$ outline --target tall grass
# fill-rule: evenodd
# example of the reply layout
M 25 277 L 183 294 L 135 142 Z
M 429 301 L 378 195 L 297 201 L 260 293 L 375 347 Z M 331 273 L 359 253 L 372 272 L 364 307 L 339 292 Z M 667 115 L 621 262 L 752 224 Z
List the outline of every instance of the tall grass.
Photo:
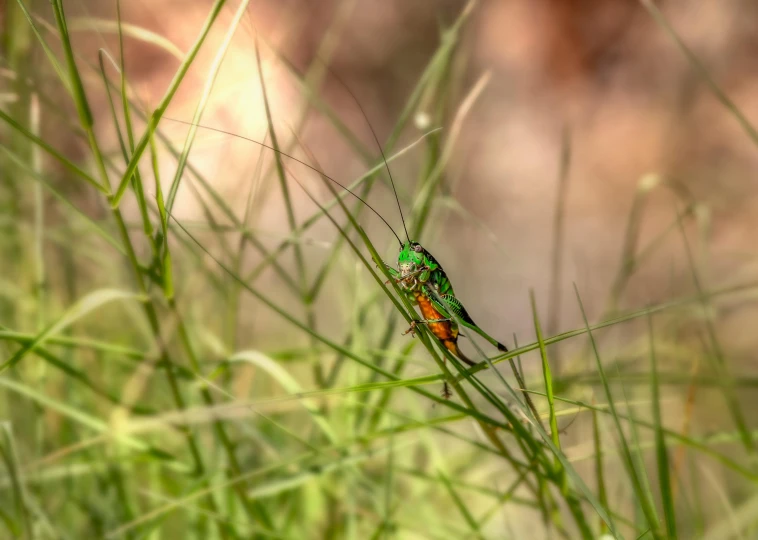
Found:
M 384 230 L 361 227 L 366 209 L 333 184 L 296 131 L 291 143 L 271 101 L 261 54 L 278 57 L 259 36 L 253 42 L 268 132 L 260 152 L 274 159 L 273 170 L 257 166 L 255 180 L 278 191 L 289 231 L 277 244 L 260 236 L 252 190 L 242 216 L 191 163 L 195 137 L 229 42 L 249 7 L 216 1 L 157 107 L 144 111 L 130 86 L 124 38 L 159 39 L 118 19 L 98 28 L 117 32 L 119 50 L 101 52 L 99 65 L 90 65 L 73 44 L 62 0 L 35 13 L 22 2 L 8 4 L 2 73 L 11 82 L 13 98 L 1 106 L 2 219 L 0 305 L 0 536 L 26 538 L 431 538 L 574 537 L 659 538 L 754 534 L 755 436 L 740 390 L 757 384 L 731 364 L 716 327 L 720 302 L 750 299 L 758 283 L 741 283 L 711 291 L 701 286 L 695 259 L 689 257 L 694 294 L 629 312 L 620 308 L 627 283 L 646 259 L 677 232 L 685 249 L 690 250 L 683 221 L 693 219 L 695 205 L 670 182 L 645 178 L 632 205 L 619 266 L 604 316 L 594 323 L 586 317 L 580 289 L 575 293 L 585 326 L 560 333 L 555 311 L 546 320 L 532 294 L 531 310 L 536 340 L 494 357 L 473 344 L 480 364 L 467 369 L 421 325 L 416 339 L 398 337 L 417 315 L 382 264 Z M 489 78 L 462 89 L 455 65 L 465 53 L 461 36 L 474 5 L 470 3 L 440 35 L 439 46 L 419 78 L 383 148 L 390 162 L 405 151 L 424 153 L 414 191 L 400 191 L 412 238 L 423 240 L 436 225 L 433 210 L 445 193 L 446 165 L 466 117 Z M 180 150 L 164 132 L 166 111 L 225 10 L 234 10 Z M 369 171 L 348 186 L 368 201 L 375 185 L 389 183 L 376 149 L 365 145 L 318 95 L 323 65 L 304 75 L 279 58 L 309 101 L 364 160 Z M 671 186 L 685 207 L 657 237 L 641 246 L 639 237 L 647 196 Z M 562 258 L 561 231 L 570 146 L 567 137 L 562 158 L 551 303 L 558 310 Z M 704 437 L 690 405 L 702 392 L 727 403 L 722 422 Z M 86 157 L 74 159 L 45 138 L 43 124 L 51 117 L 86 149 Z M 93 95 L 105 98 L 119 148 L 105 148 L 94 127 Z M 422 102 L 435 127 L 411 148 L 400 148 L 401 137 Z M 334 239 L 324 257 L 309 257 L 308 230 L 321 222 L 334 228 Z M 243 307 L 252 305 L 277 322 L 278 339 L 252 334 Z M 185 185 L 197 195 L 204 222 L 176 218 L 177 192 Z M 706 336 L 692 372 L 692 352 L 680 338 L 682 328 L 694 325 Z M 304 181 L 281 151 L 296 154 L 315 171 L 316 183 Z M 604 339 L 608 329 L 625 329 L 636 346 L 616 348 Z M 708 74 L 650 2 L 643 2 L 704 74 Z M 749 124 L 709 77 L 720 98 L 753 137 Z M 344 314 L 329 282 L 338 279 L 350 307 Z M 305 217 L 293 194 L 309 197 L 315 211 Z M 561 370 L 555 369 L 556 344 L 582 344 L 561 350 Z M 161 177 L 164 162 L 177 163 L 172 179 Z M 438 394 L 444 381 L 455 390 L 449 401 Z M 260 286 L 263 274 L 278 282 L 275 288 Z M 331 198 L 314 193 L 319 177 Z M 500 364 L 508 360 L 516 377 L 510 378 Z

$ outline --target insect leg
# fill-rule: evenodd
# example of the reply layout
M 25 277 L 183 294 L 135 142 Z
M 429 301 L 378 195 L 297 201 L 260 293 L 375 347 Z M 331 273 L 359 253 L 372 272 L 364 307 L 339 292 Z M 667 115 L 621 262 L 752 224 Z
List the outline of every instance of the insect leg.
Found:
M 447 381 L 443 381 L 443 386 L 442 397 L 445 399 L 449 399 L 453 396 L 449 388 Z
M 501 352 L 508 352 L 507 347 L 490 336 L 485 332 L 476 324 L 472 324 L 464 320 L 461 321 L 463 326 L 470 329 L 474 331 L 480 335 L 494 346 Z
M 415 333 L 417 325 L 426 324 L 444 322 L 450 322 L 451 319 L 444 318 L 442 319 L 433 319 L 417 320 L 413 320 L 409 329 L 405 331 L 402 335 L 406 335 L 410 333 L 411 335 L 415 337 Z
M 394 279 L 398 279 L 401 275 L 399 271 L 385 262 L 384 265 L 386 268 L 388 272 L 392 277 Z
M 481 329 L 472 319 L 461 302 L 456 298 L 451 295 L 447 294 L 442 296 L 442 300 L 444 300 L 460 319 L 460 323 L 465 327 L 476 332 L 497 348 L 500 352 L 506 352 L 508 351 L 507 347 L 493 338 Z

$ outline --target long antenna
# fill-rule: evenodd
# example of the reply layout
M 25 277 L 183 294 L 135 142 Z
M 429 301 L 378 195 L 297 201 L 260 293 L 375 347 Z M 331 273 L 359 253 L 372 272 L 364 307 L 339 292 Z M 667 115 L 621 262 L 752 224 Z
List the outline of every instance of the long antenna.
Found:
M 163 119 L 187 125 L 193 126 L 238 138 L 258 145 L 278 153 L 282 156 L 301 164 L 310 169 L 339 186 L 354 197 L 361 202 L 379 217 L 382 221 L 391 231 L 402 247 L 403 243 L 395 231 L 382 215 L 378 213 L 375 209 L 362 198 L 344 185 L 317 168 L 295 157 L 285 153 L 271 146 L 253 139 L 235 133 L 212 127 L 185 121 L 164 116 Z
M 394 182 L 390 168 L 387 161 L 381 144 L 362 106 L 357 98 L 346 83 L 323 61 L 319 59 L 324 66 L 331 74 L 343 87 L 350 95 L 358 107 L 372 134 L 383 160 L 388 173 L 391 184 L 396 200 L 397 205 L 405 233 L 407 238 L 410 242 L 410 239 L 399 200 L 398 194 Z

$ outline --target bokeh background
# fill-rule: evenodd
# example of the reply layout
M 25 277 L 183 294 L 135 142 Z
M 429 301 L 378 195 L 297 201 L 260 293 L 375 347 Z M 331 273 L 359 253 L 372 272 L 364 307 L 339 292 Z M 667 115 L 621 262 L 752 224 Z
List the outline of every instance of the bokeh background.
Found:
M 531 330 L 524 293 L 531 287 L 547 302 L 555 239 L 553 224 L 565 145 L 569 153 L 564 206 L 561 321 L 572 328 L 578 321 L 569 284 L 576 282 L 599 310 L 616 274 L 632 202 L 645 177 L 657 184 L 671 182 L 672 189 L 657 189 L 646 204 L 641 242 L 656 236 L 688 202 L 697 202 L 707 237 L 708 276 L 713 286 L 750 270 L 755 195 L 747 177 L 755 166 L 754 142 L 693 65 L 639 1 L 511 2 L 477 3 L 463 29 L 454 85 L 460 102 L 481 78 L 487 78 L 467 117 L 448 163 L 452 197 L 491 234 L 485 234 L 455 212 L 440 209 L 432 244 L 462 290 L 497 327 L 520 333 Z M 356 96 L 381 140 L 387 137 L 419 75 L 439 45 L 441 31 L 463 11 L 465 2 L 383 2 L 377 6 L 356 2 L 261 2 L 247 12 L 224 60 L 201 123 L 261 141 L 266 134 L 266 123 L 253 48 L 256 31 L 283 57 L 303 71 L 325 60 Z M 666 2 L 659 7 L 713 80 L 748 120 L 754 110 L 752 55 L 755 48 L 755 8 L 750 2 Z M 273 106 L 286 140 L 289 129 L 306 113 L 302 136 L 328 174 L 345 181 L 365 170 L 363 162 L 336 133 L 332 123 L 315 112 L 291 75 L 269 49 L 263 56 Z M 237 210 L 243 205 L 258 154 L 256 146 L 202 131 L 192 159 Z M 190 47 L 209 9 L 205 2 L 130 3 L 123 6 L 125 20 L 166 39 L 180 51 Z M 628 299 L 632 306 L 656 301 L 693 289 L 677 238 L 633 278 Z M 126 39 L 125 52 L 130 82 L 146 107 L 157 105 L 174 73 L 179 60 L 150 41 Z M 226 9 L 168 112 L 169 117 L 190 122 L 205 77 L 233 11 Z M 371 134 L 354 101 L 328 72 L 319 86 L 320 95 L 367 148 L 376 153 Z M 401 194 L 410 198 L 421 158 L 416 152 L 393 165 Z M 263 189 L 260 221 L 273 232 L 287 223 L 275 196 Z M 114 43 L 114 36 L 101 30 L 100 36 L 84 31 L 73 35 L 83 56 L 95 62 L 97 47 Z M 83 19 L 75 27 L 114 18 L 113 7 L 98 2 L 68 8 Z M 94 95 L 102 136 L 112 138 L 105 95 Z M 399 230 L 399 220 L 386 189 L 376 195 L 383 215 Z M 197 215 L 197 205 L 188 189 L 182 190 L 178 212 Z M 421 119 L 402 136 L 408 144 L 423 133 Z M 293 197 L 307 205 L 307 196 L 294 190 Z M 165 130 L 187 131 L 167 123 Z
M 655 315 L 659 368 L 668 375 L 661 400 L 664 423 L 673 431 L 694 437 L 726 435 L 753 426 L 756 335 L 754 289 L 709 300 L 706 293 L 754 283 L 758 150 L 758 69 L 758 5 L 747 0 L 667 0 L 655 3 L 630 0 L 252 1 L 230 42 L 199 123 L 228 133 L 199 128 L 187 160 L 227 205 L 225 212 L 189 173 L 181 185 L 172 212 L 217 259 L 240 254 L 235 269 L 243 277 L 265 258 L 256 250 L 237 251 L 241 236 L 226 212 L 242 217 L 269 251 L 290 235 L 286 198 L 276 179 L 273 154 L 232 134 L 271 143 L 255 49 L 258 41 L 268 100 L 282 147 L 347 185 L 380 159 L 370 128 L 384 144 L 391 136 L 428 64 L 455 34 L 455 41 L 444 77 L 424 89 L 390 153 L 411 146 L 390 165 L 409 228 L 416 224 L 430 159 L 444 168 L 420 241 L 444 266 L 459 297 L 482 327 L 510 346 L 535 342 L 535 324 L 529 297 L 532 290 L 546 337 L 585 326 L 573 286 L 577 287 L 591 323 L 701 294 L 702 299 Z M 85 293 L 103 287 L 131 287 L 127 263 L 69 226 L 57 199 L 42 195 L 50 238 L 35 252 L 30 245 L 38 208 L 18 165 L 6 162 L 2 203 L 8 236 L 3 249 L 3 328 L 28 332 L 43 328 Z M 342 361 L 241 289 L 203 252 L 183 258 L 176 243 L 178 299 L 207 377 L 219 360 L 250 349 L 275 358 L 304 391 L 324 387 L 310 364 L 329 369 Z M 77 108 L 61 89 L 21 11 L 10 3 L 0 9 L 4 31 L 2 107 L 26 126 L 36 116 L 39 136 L 89 172 L 97 167 L 86 141 L 73 135 Z M 149 113 L 157 107 L 208 16 L 212 1 L 123 2 L 125 71 L 134 108 Z M 324 289 L 312 305 L 293 293 L 272 268 L 255 277 L 255 285 L 296 318 L 310 320 L 319 333 L 367 350 L 380 346 L 384 321 L 394 309 L 347 248 L 325 272 Z M 754 534 L 754 476 L 732 475 L 673 444 L 670 448 L 682 537 Z M 65 2 L 68 26 L 95 121 L 93 130 L 106 155 L 119 158 L 119 142 L 107 94 L 96 69 L 100 48 L 119 58 L 115 3 Z M 609 327 L 596 335 L 617 398 L 648 404 L 650 331 L 645 317 Z M 180 150 L 238 4 L 225 5 L 165 113 L 159 128 Z M 18 409 L 9 389 L 0 410 L 14 423 L 47 414 L 32 432 L 16 429 L 16 448 L 30 476 L 47 456 L 77 443 L 76 428 L 63 437 L 58 413 L 38 404 Z M 585 335 L 549 347 L 557 391 L 588 403 L 604 400 L 595 361 Z M 455 527 L 447 538 L 576 535 L 577 531 L 554 529 L 538 511 L 504 505 L 498 516 L 465 533 Z M 339 517 L 325 518 L 347 485 L 324 477 L 298 494 L 300 504 L 278 501 L 303 511 L 312 538 L 347 536 Z M 70 177 L 53 159 L 39 158 L 44 176 L 82 212 L 108 227 L 110 213 L 103 195 Z M 135 346 L 150 333 L 133 306 L 73 325 L 73 335 L 104 336 Z M 588 484 L 596 480 L 595 470 L 581 459 L 594 451 L 592 416 L 580 412 L 561 420 L 564 449 Z M 232 402 L 280 395 L 260 366 L 218 378 Z M 316 276 L 340 236 L 322 219 L 299 240 L 310 277 Z M 9 376 L 65 404 L 70 396 L 67 379 L 39 372 L 32 354 Z M 64 501 L 46 498 L 49 484 L 32 488 L 61 531 L 98 531 L 84 506 L 67 512 Z M 468 450 L 426 434 L 407 467 L 447 459 L 459 466 Z M 633 523 L 640 513 L 623 473 L 607 472 L 618 512 Z M 438 406 L 409 393 L 394 393 L 381 405 L 426 418 L 440 413 Z M 367 200 L 401 234 L 401 219 L 385 178 L 371 190 Z M 514 475 L 484 452 L 470 470 L 462 466 L 461 481 L 481 481 L 500 473 L 504 487 Z M 393 236 L 377 218 L 364 210 L 359 219 L 388 263 L 396 254 Z M 139 200 L 129 194 L 121 204 L 138 255 L 149 263 L 150 247 L 141 239 Z M 131 493 L 132 514 L 103 516 L 103 534 L 148 513 L 153 502 Z M 445 514 L 451 506 L 438 480 L 436 496 L 417 501 L 421 521 Z M 332 194 L 315 173 L 289 161 L 288 169 L 322 202 Z M 288 183 L 297 222 L 319 211 L 298 183 Z M 411 378 L 438 371 L 419 346 L 399 376 Z M 51 40 L 55 22 L 47 2 L 29 2 L 37 24 Z M 151 529 L 157 538 L 182 528 L 196 517 L 187 509 Z M 238 445 L 262 424 L 249 412 L 230 422 Z M 752 471 L 755 462 L 734 437 L 718 450 Z M 543 384 L 539 353 L 530 352 L 522 360 L 529 387 Z M 112 404 L 77 396 L 73 401 L 108 422 L 113 422 Z M 403 526 L 398 517 L 398 537 L 438 537 L 446 527 Z M 166 192 L 178 162 L 161 146 L 158 168 Z M 147 381 L 140 398 L 167 414 L 160 388 Z M 45 253 L 45 304 L 36 292 L 35 256 Z M 6 130 L 0 142 L 32 161 L 35 153 Z M 116 378 L 97 382 L 123 397 L 130 375 L 118 371 Z M 70 353 L 98 381 L 101 358 Z M 156 191 L 147 153 L 140 165 L 149 199 Z M 340 374 L 342 388 L 368 380 L 358 367 Z M 284 271 L 296 275 L 299 262 L 289 251 L 279 259 Z M 368 465 L 363 482 L 380 484 L 384 468 Z M 367 538 L 372 513 L 366 508 L 354 534 Z M 409 344 L 398 326 L 389 344 L 396 351 Z M 304 419 L 284 410 L 281 421 L 295 430 Z M 652 452 L 645 451 L 641 467 L 655 472 Z M 118 82 L 118 71 L 106 60 L 108 76 Z M 197 436 L 212 438 L 207 419 Z M 272 455 L 288 452 L 269 439 Z M 258 461 L 243 449 L 242 465 Z M 645 532 L 642 527 L 625 531 L 631 538 Z M 427 492 L 404 485 L 416 498 Z M 476 426 L 460 429 L 481 438 Z M 687 489 L 700 500 L 683 501 Z M 204 272 L 219 275 L 215 286 Z M 136 118 L 138 135 L 147 125 Z

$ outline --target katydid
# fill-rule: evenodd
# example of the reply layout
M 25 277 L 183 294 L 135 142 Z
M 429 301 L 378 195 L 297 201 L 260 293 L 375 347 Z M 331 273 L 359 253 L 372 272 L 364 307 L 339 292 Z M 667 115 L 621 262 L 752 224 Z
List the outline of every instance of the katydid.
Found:
M 405 333 L 414 334 L 417 325 L 426 324 L 434 336 L 459 359 L 471 366 L 476 364 L 462 353 L 458 345 L 459 328 L 458 323 L 476 332 L 493 344 L 500 351 L 507 352 L 507 348 L 484 332 L 472 319 L 461 302 L 456 297 L 449 279 L 437 260 L 420 244 L 409 240 L 401 245 L 397 263 L 397 270 L 387 265 L 388 270 L 412 303 L 418 305 L 424 319 L 413 321 L 411 326 Z M 446 382 L 442 395 L 450 397 L 449 389 Z
M 411 303 L 419 307 L 423 319 L 413 321 L 411 326 L 403 335 L 410 333 L 414 336 L 416 327 L 421 324 L 425 324 L 442 345 L 462 361 L 471 366 L 477 364 L 464 355 L 458 346 L 459 324 L 481 335 L 501 352 L 508 352 L 506 346 L 496 340 L 483 331 L 473 320 L 459 299 L 456 298 L 452 285 L 442 267 L 430 252 L 417 242 L 411 240 L 405 222 L 393 177 L 380 142 L 359 101 L 347 85 L 337 75 L 332 72 L 335 78 L 348 92 L 358 107 L 370 130 L 378 148 L 387 171 L 407 240 L 403 243 L 384 217 L 379 216 L 386 225 L 390 228 L 400 244 L 400 249 L 397 260 L 397 269 L 384 262 L 389 273 L 398 284 Z M 450 397 L 449 390 L 445 382 L 443 396 Z M 375 214 L 379 214 L 361 199 Z
M 417 242 L 407 241 L 401 245 L 396 270 L 387 264 L 388 271 L 398 283 L 411 302 L 418 305 L 424 319 L 413 322 L 407 333 L 413 333 L 417 325 L 426 324 L 443 345 L 468 365 L 476 365 L 473 361 L 466 357 L 460 350 L 457 344 L 459 322 L 465 327 L 478 333 L 502 352 L 507 352 L 507 348 L 484 332 L 472 319 L 459 299 L 455 296 L 452 285 L 442 267 L 433 256 Z M 432 294 L 431 287 L 437 294 Z
M 355 197 L 381 219 L 397 239 L 400 245 L 396 268 L 384 262 L 389 273 L 412 304 L 418 306 L 423 318 L 412 322 L 411 326 L 403 335 L 410 333 L 414 336 L 417 326 L 425 324 L 443 346 L 459 359 L 470 366 L 477 365 L 458 348 L 459 324 L 477 333 L 502 352 L 508 352 L 506 346 L 491 337 L 475 323 L 461 302 L 455 295 L 452 285 L 444 270 L 431 253 L 420 244 L 410 239 L 390 169 L 380 143 L 360 103 L 347 86 L 335 76 L 350 94 L 359 108 L 371 131 L 387 170 L 406 236 L 407 241 L 403 242 L 387 220 L 362 198 L 345 186 L 319 169 L 299 159 L 258 141 L 243 136 L 207 126 L 197 126 L 243 139 L 278 153 L 309 168 Z M 442 395 L 451 397 L 446 382 Z M 187 122 L 169 118 L 169 120 L 192 125 Z

